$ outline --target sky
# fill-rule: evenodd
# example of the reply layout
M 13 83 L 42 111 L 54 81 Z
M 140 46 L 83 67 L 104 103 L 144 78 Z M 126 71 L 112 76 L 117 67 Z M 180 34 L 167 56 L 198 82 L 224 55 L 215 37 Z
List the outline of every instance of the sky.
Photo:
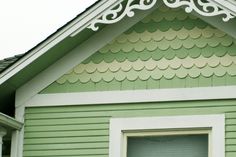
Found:
M 62 26 L 95 2 L 97 0 L 0 0 L 0 60 L 4 58 L 9 57 L 26 52 L 42 41 Z

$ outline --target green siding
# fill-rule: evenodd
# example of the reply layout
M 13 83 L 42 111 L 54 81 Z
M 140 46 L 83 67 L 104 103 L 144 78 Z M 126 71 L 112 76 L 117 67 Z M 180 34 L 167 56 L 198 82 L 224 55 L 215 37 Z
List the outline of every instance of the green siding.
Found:
M 236 157 L 236 100 L 217 100 L 215 101 L 167 102 L 159 103 L 122 104 L 100 105 L 75 106 L 55 107 L 44 107 L 26 108 L 25 119 L 24 153 L 24 157 L 50 157 L 58 156 L 69 157 L 75 156 L 90 157 L 108 157 L 109 143 L 109 119 L 113 117 L 134 117 L 161 116 L 184 115 L 194 115 L 217 114 L 225 114 L 226 118 L 226 157 Z
M 200 19 L 192 16 L 179 9 L 175 9 L 171 10 L 165 7 L 161 7 L 115 39 L 109 43 L 86 60 L 72 69 L 41 92 L 42 93 L 82 92 L 91 91 L 132 90 L 143 89 L 182 88 L 204 87 L 236 85 L 236 40 L 206 23 Z M 58 107 L 42 107 L 26 108 L 25 118 L 24 151 L 24 157 L 70 157 L 74 156 L 89 157 L 108 157 L 109 143 L 109 120 L 113 117 L 134 117 L 157 116 L 188 115 L 226 114 L 226 157 L 236 157 L 236 100 L 217 100 L 215 101 L 201 101 L 169 102 L 126 104 L 94 105 L 81 105 Z
M 179 9 L 170 9 L 162 7 L 152 13 L 109 43 L 90 57 L 64 75 L 41 92 L 42 93 L 84 92 L 89 91 L 133 90 L 140 89 L 180 88 L 197 87 L 221 86 L 236 85 L 236 40 L 223 32 L 215 28 L 198 18 L 192 16 Z

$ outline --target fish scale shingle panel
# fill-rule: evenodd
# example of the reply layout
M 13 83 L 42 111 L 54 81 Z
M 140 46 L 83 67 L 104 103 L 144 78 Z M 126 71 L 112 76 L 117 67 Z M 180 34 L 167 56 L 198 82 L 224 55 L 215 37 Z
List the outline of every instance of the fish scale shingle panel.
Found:
M 162 6 L 141 21 L 112 41 L 86 60 L 72 69 L 43 91 L 42 93 L 61 92 L 74 92 L 110 90 L 123 90 L 142 89 L 165 88 L 203 87 L 208 86 L 236 85 L 236 40 L 223 32 L 213 27 L 201 20 L 179 9 L 171 10 Z

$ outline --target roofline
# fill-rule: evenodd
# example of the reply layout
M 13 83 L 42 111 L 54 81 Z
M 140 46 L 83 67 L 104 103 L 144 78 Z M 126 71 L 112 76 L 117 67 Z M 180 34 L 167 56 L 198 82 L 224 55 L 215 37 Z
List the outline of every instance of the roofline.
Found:
M 94 18 L 98 16 L 108 8 L 112 6 L 115 4 L 119 3 L 124 0 L 102 0 L 92 5 L 88 10 L 84 12 L 78 17 L 77 17 L 73 20 L 64 26 L 45 40 L 32 49 L 27 52 L 22 58 L 13 64 L 0 74 L 0 85 L 2 84 L 21 70 L 31 63 L 44 54 L 51 48 L 57 44 L 61 41 L 75 32 L 80 32 L 85 28 L 87 27 L 90 21 Z
M 20 130 L 22 128 L 23 124 L 23 123 L 20 122 L 11 117 L 6 115 L 2 113 L 0 113 L 0 123 L 1 127 L 2 125 L 11 129 L 18 130 Z
M 26 53 L 26 55 L 9 67 L 4 71 L 0 74 L 0 85 L 2 84 L 21 70 L 25 68 L 28 65 L 44 54 L 50 49 L 57 44 L 67 37 L 69 36 L 72 37 L 80 32 L 89 26 L 89 25 L 93 19 L 98 19 L 103 13 L 107 11 L 111 11 L 115 6 L 123 1 L 124 0 L 101 0 L 90 7 L 90 9 L 85 11 L 81 15 L 62 27 L 62 28 L 49 37 L 34 48 Z M 212 0 L 210 1 L 225 9 L 236 16 L 236 3 L 231 2 L 224 0 Z
M 233 3 L 233 1 L 219 0 L 211 0 L 214 2 L 219 6 L 228 10 L 230 10 L 230 12 L 236 16 L 236 2 L 234 1 Z

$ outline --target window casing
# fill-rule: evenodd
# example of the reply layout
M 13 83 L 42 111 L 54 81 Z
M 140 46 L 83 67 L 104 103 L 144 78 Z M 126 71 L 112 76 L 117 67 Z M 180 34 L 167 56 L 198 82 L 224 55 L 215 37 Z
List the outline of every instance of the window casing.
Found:
M 123 144 L 122 151 L 123 157 L 139 157 L 145 156 L 147 157 L 158 156 L 158 154 L 161 156 L 173 156 L 172 153 L 176 156 L 190 156 L 195 154 L 207 157 L 212 157 L 211 146 L 211 132 L 210 128 L 206 129 L 191 130 L 192 129 L 178 130 L 164 130 L 160 131 L 160 130 L 133 132 L 124 132 L 123 137 Z M 200 149 L 203 152 L 199 152 Z
M 179 116 L 157 117 L 151 117 L 129 118 L 112 118 L 110 121 L 110 136 L 109 153 L 109 157 L 126 157 L 127 151 L 127 137 L 136 136 L 148 136 L 152 135 L 158 136 L 175 135 L 179 134 L 180 135 L 194 134 L 192 135 L 203 133 L 209 135 L 208 141 L 209 145 L 208 146 L 208 157 L 225 157 L 225 115 L 194 115 L 192 116 Z

